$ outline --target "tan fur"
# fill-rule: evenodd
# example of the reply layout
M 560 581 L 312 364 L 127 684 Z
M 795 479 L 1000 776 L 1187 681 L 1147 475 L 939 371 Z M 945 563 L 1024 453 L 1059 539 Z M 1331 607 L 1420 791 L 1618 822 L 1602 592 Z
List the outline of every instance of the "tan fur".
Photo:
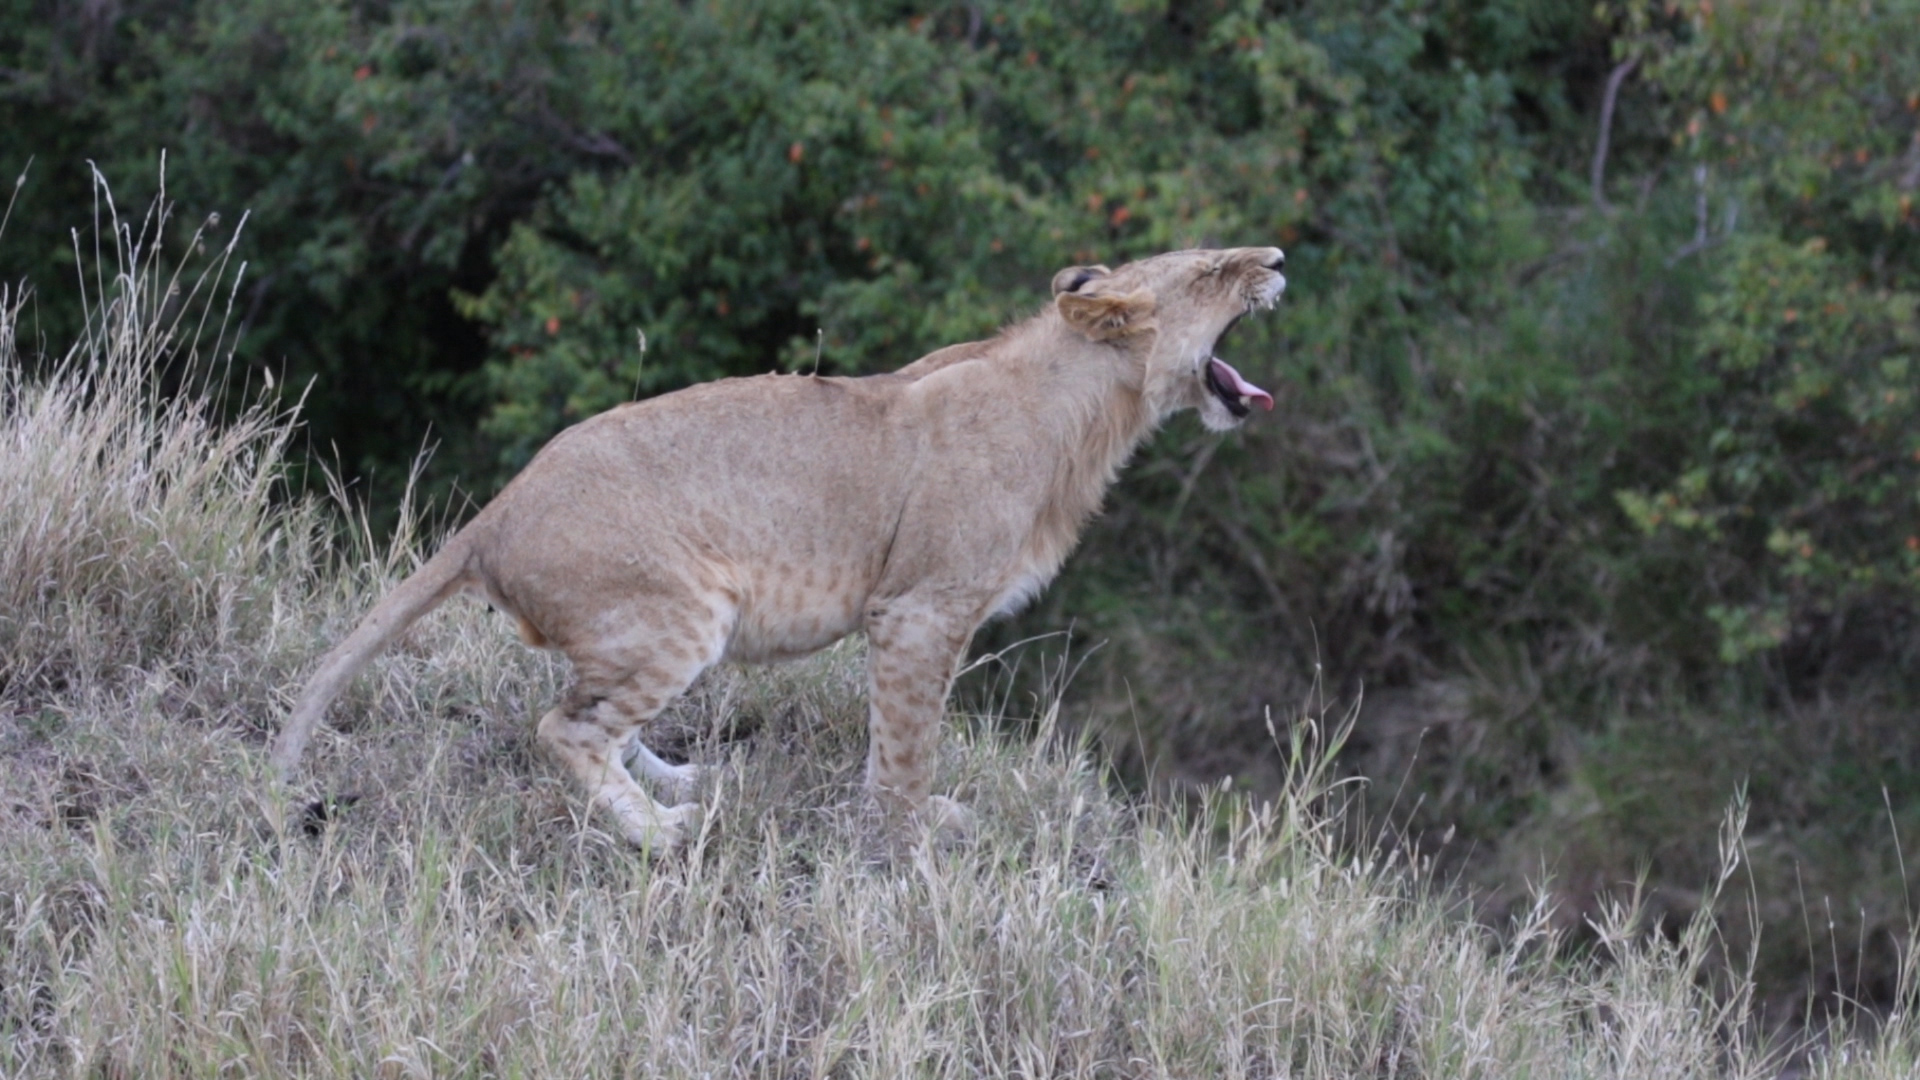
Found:
M 861 629 L 870 640 L 868 787 L 907 809 L 958 812 L 929 794 L 940 718 L 957 662 L 981 621 L 1019 606 L 1055 575 L 1125 458 L 1169 414 L 1196 407 L 1209 428 L 1228 429 L 1240 420 L 1205 383 L 1213 344 L 1234 318 L 1274 302 L 1284 285 L 1276 248 L 1175 252 L 1120 267 L 1068 268 L 1055 278 L 1056 303 L 990 340 L 943 348 L 890 375 L 853 379 L 777 375 L 725 380 L 610 410 L 561 433 L 421 570 L 397 588 L 318 666 L 273 750 L 276 765 L 288 775 L 330 702 L 371 658 L 421 615 L 457 591 L 475 592 L 516 620 L 526 641 L 565 653 L 575 679 L 564 700 L 539 722 L 539 735 L 637 844 L 665 849 L 699 821 L 699 804 L 659 805 L 634 781 L 621 750 L 653 781 L 686 781 L 694 770 L 664 764 L 637 741 L 637 731 L 712 663 L 798 657 Z

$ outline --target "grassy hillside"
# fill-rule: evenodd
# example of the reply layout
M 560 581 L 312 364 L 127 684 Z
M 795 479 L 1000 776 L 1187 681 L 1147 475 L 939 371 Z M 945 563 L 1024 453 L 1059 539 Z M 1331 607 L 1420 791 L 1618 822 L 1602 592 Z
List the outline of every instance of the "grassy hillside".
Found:
M 220 258 L 177 267 L 148 243 L 165 208 L 107 231 L 86 332 L 55 371 L 29 379 L 12 349 L 25 299 L 9 290 L 0 307 L 0 902 L 0 1076 L 619 1076 L 1767 1076 L 1898 1077 L 1920 1068 L 1920 1028 L 1905 1010 L 1869 1023 L 1843 1014 L 1802 1039 L 1764 1037 L 1739 957 L 1724 957 L 1710 916 L 1650 935 L 1631 896 L 1596 914 L 1591 949 L 1565 949 L 1546 899 L 1496 930 L 1472 925 L 1421 860 L 1388 843 L 1353 843 L 1355 793 L 1330 779 L 1338 725 L 1321 712 L 1275 717 L 1275 742 L 1290 764 L 1277 798 L 1258 805 L 1220 790 L 1179 811 L 1118 798 L 1087 748 L 1059 738 L 1052 698 L 1002 708 L 1031 715 L 1032 739 L 1008 741 L 1006 715 L 954 716 L 940 780 L 979 811 L 978 834 L 963 843 L 888 836 L 867 815 L 857 788 L 864 712 L 857 641 L 799 666 L 714 674 L 664 721 L 665 743 L 724 766 L 701 794 L 713 812 L 685 857 L 650 863 L 601 830 L 556 768 L 533 752 L 530 723 L 564 675 L 477 605 L 452 604 L 381 661 L 345 703 L 299 791 L 269 782 L 263 749 L 304 666 L 421 553 L 408 530 L 380 549 L 312 503 L 284 501 L 276 481 L 295 419 L 248 408 L 217 425 L 193 375 L 222 358 Z M 1701 912 L 1740 902 L 1745 845 L 1734 813 Z M 1897 1001 L 1914 1000 L 1912 938 Z

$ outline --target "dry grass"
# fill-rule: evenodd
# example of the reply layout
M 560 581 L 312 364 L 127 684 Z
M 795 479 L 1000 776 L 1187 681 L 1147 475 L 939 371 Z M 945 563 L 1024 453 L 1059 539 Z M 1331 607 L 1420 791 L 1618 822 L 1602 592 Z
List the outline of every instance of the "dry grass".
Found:
M 997 735 L 1004 717 L 956 717 L 940 779 L 978 811 L 977 835 L 945 844 L 885 835 L 857 795 L 863 711 L 858 642 L 798 666 L 714 674 L 663 723 L 697 757 L 725 764 L 706 787 L 707 826 L 683 857 L 650 863 L 598 828 L 558 770 L 533 753 L 529 726 L 564 674 L 476 605 L 450 605 L 373 668 L 316 749 L 311 789 L 286 793 L 269 782 L 262 738 L 303 664 L 415 556 L 410 542 L 328 563 L 313 508 L 273 502 L 286 420 L 249 412 L 231 426 L 151 389 L 154 371 L 179 349 L 148 318 L 97 331 L 45 379 L 29 380 L 9 353 L 0 433 L 0 532 L 45 539 L 0 548 L 9 613 L 0 720 L 0 1076 L 619 1076 L 1577 1077 L 1774 1076 L 1790 1056 L 1756 1037 L 1739 977 L 1713 971 L 1713 924 L 1698 921 L 1676 941 L 1644 938 L 1629 906 L 1604 919 L 1600 953 L 1571 960 L 1552 938 L 1544 906 L 1498 934 L 1471 925 L 1394 852 L 1343 849 L 1343 792 L 1329 780 L 1330 740 L 1315 716 L 1284 727 L 1295 768 L 1282 799 L 1259 808 L 1221 792 L 1182 814 L 1116 798 L 1083 748 L 1061 740 L 1042 701 L 1034 738 L 1016 745 Z M 1838 1026 L 1795 1066 L 1824 1077 L 1898 1077 L 1920 1070 L 1920 1033 L 1904 1014 L 1865 1034 Z M 1738 863 L 1737 820 L 1724 862 Z
M 23 284 L 0 287 L 0 405 L 4 418 L 0 473 L 0 687 L 15 695 L 87 682 L 126 664 L 191 663 L 199 680 L 218 674 L 200 665 L 234 659 L 275 628 L 275 588 L 308 586 L 302 576 L 315 566 L 318 517 L 309 509 L 276 509 L 272 500 L 294 419 L 256 406 L 219 421 L 217 404 L 194 392 L 223 344 L 217 331 L 204 358 L 200 351 L 239 229 L 215 255 L 164 265 L 161 240 L 171 225 L 164 197 L 139 221 L 120 221 L 102 181 L 96 179 L 104 213 L 98 232 L 105 251 L 74 254 L 93 267 L 86 334 L 62 357 L 36 358 L 37 378 L 13 348 L 18 317 L 28 295 Z M 189 251 L 202 251 L 219 223 L 217 215 L 192 234 Z M 166 395 L 168 381 L 187 389 Z

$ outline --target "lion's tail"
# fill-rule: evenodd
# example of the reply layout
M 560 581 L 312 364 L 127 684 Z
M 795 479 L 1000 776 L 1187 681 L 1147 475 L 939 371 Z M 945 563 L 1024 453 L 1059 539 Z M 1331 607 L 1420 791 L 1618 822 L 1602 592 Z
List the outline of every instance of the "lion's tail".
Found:
M 378 602 L 349 635 L 326 655 L 302 692 L 273 747 L 270 759 L 283 781 L 291 777 L 312 734 L 335 697 L 351 683 L 364 666 L 419 619 L 469 583 L 468 544 L 457 534 L 435 556 Z

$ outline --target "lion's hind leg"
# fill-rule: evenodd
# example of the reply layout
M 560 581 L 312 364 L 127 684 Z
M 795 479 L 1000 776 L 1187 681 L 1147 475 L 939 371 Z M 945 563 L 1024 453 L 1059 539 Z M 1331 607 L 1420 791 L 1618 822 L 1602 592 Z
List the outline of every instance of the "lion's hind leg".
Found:
M 625 759 L 630 757 L 648 780 L 684 783 L 698 776 L 697 766 L 673 766 L 659 759 L 638 740 L 639 731 L 692 683 L 699 673 L 721 657 L 726 636 L 719 628 L 707 633 L 691 631 L 682 619 L 670 639 L 665 633 L 640 646 L 630 641 L 624 649 L 589 655 L 574 655 L 575 681 L 564 702 L 540 720 L 538 737 L 571 771 L 595 803 L 612 814 L 629 843 L 658 852 L 675 848 L 700 826 L 702 807 L 694 801 L 668 807 L 658 802 L 634 779 Z M 655 625 L 676 626 L 676 620 L 662 620 Z
M 622 710 L 609 710 L 605 701 L 585 709 L 585 719 L 563 705 L 548 712 L 538 724 L 538 737 L 568 768 L 588 792 L 594 804 L 612 813 L 624 837 L 637 847 L 664 852 L 678 846 L 700 823 L 702 809 L 698 803 L 685 803 L 669 807 L 656 801 L 634 779 L 620 758 L 621 739 L 608 729 L 626 727 L 621 720 L 609 723 L 599 715 L 610 711 L 617 718 Z

